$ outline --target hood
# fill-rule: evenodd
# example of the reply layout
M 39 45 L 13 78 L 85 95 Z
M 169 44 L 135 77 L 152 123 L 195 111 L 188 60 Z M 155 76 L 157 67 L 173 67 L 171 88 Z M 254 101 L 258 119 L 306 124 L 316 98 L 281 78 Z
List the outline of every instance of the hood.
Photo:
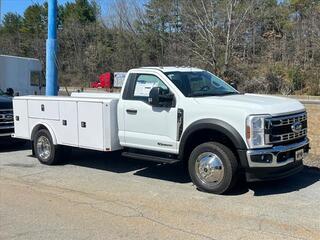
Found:
M 215 96 L 210 97 L 194 98 L 195 101 L 202 105 L 214 105 L 225 108 L 229 109 L 233 109 L 242 110 L 249 114 L 267 114 L 276 115 L 285 113 L 302 111 L 306 108 L 298 101 L 293 99 L 282 97 L 264 95 L 252 94 L 239 94 L 237 95 Z
M 4 96 L 0 96 L 0 109 L 11 109 L 13 108 L 12 103 L 12 98 L 10 97 Z

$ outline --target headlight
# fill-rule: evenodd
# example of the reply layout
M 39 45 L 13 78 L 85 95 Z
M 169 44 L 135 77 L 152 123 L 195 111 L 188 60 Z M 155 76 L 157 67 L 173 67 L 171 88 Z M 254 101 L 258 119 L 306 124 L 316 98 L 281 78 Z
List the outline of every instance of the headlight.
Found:
M 271 117 L 270 115 L 252 115 L 247 117 L 246 124 L 246 136 L 247 142 L 250 148 L 268 147 L 271 145 L 266 145 L 265 142 L 265 119 Z

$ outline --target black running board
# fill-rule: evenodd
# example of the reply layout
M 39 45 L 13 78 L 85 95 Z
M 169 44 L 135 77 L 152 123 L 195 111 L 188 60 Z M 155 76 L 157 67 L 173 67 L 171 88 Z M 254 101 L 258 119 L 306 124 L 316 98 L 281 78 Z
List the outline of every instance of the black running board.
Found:
M 156 156 L 142 154 L 138 153 L 128 152 L 122 152 L 122 156 L 130 158 L 143 160 L 148 161 L 156 162 L 161 163 L 175 163 L 180 161 L 178 159 L 168 158 Z

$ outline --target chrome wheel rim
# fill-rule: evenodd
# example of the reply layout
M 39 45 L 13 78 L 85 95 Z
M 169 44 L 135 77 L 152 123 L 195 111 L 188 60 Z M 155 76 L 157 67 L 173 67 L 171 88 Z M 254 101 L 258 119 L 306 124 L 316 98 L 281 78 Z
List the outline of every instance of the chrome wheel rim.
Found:
M 37 141 L 37 150 L 38 154 L 41 159 L 46 160 L 50 157 L 51 153 L 51 145 L 49 139 L 45 136 L 40 136 Z
M 215 154 L 211 152 L 205 152 L 201 154 L 200 154 L 196 160 L 195 165 L 196 174 L 197 176 L 201 181 L 202 182 L 207 185 L 214 186 L 219 185 L 223 179 L 224 175 L 224 168 L 222 160 Z

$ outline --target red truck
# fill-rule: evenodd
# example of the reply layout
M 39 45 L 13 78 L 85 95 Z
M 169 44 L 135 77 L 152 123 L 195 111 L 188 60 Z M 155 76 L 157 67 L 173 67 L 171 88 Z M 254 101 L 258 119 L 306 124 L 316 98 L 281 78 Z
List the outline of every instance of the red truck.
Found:
M 92 88 L 111 88 L 112 86 L 112 77 L 113 77 L 111 73 L 112 72 L 108 72 L 101 74 L 99 77 L 99 81 L 96 82 L 92 82 L 91 85 Z

